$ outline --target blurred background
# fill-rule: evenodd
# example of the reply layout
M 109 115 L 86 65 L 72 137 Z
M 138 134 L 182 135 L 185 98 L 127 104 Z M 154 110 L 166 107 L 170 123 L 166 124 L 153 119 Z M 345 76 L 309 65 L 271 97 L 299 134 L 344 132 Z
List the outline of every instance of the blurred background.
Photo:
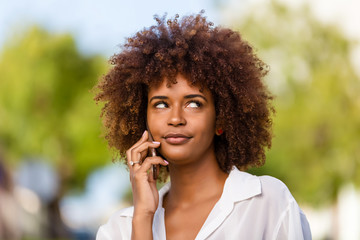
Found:
M 113 54 L 120 51 L 119 45 L 138 30 L 155 24 L 154 14 L 163 15 L 166 11 L 169 16 L 197 13 L 204 9 L 208 19 L 216 24 L 236 29 L 250 42 L 259 55 L 271 68 L 265 82 L 276 96 L 275 103 L 277 111 L 274 121 L 274 145 L 267 155 L 267 162 L 263 168 L 249 170 L 254 174 L 263 174 L 275 176 L 285 182 L 307 216 L 315 239 L 360 239 L 360 115 L 360 2 L 356 0 L 280 0 L 276 1 L 256 0 L 184 0 L 180 1 L 110 0 L 97 1 L 81 0 L 69 1 L 43 0 L 0 0 L 0 239 L 94 239 L 98 227 L 105 222 L 113 212 L 131 204 L 131 193 L 126 169 L 119 162 L 112 162 L 112 153 L 102 136 L 100 113 L 101 106 L 94 104 L 92 88 L 109 67 L 106 60 Z

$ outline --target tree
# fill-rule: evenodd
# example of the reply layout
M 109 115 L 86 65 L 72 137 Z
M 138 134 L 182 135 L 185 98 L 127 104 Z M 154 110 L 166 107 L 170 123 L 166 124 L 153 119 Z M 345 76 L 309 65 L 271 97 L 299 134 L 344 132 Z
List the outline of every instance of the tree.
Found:
M 252 169 L 251 172 L 257 174 L 271 174 L 285 181 L 297 199 L 311 204 L 330 203 L 336 201 L 339 190 L 343 185 L 351 182 L 356 184 L 360 183 L 360 88 L 359 78 L 356 74 L 350 60 L 351 51 L 355 43 L 347 39 L 343 35 L 335 26 L 323 24 L 316 20 L 311 14 L 308 8 L 303 7 L 296 10 L 288 8 L 276 2 L 271 2 L 248 12 L 247 16 L 233 21 L 234 25 L 242 34 L 257 50 L 259 55 L 270 67 L 270 74 L 266 80 L 271 91 L 276 94 L 275 105 L 277 113 L 274 119 L 274 135 L 273 148 L 268 152 L 266 165 L 259 169 Z
M 77 50 L 73 37 L 67 34 L 55 35 L 37 27 L 33 27 L 19 38 L 9 39 L 5 45 L 0 56 L 0 145 L 4 150 L 5 158 L 15 164 L 27 157 L 38 157 L 47 160 L 57 168 L 61 181 L 61 188 L 55 201 L 59 200 L 64 192 L 71 187 L 78 187 L 82 185 L 88 173 L 108 161 L 110 157 L 105 141 L 101 138 L 100 107 L 94 104 L 93 95 L 90 91 L 97 81 L 101 73 L 106 71 L 106 62 L 101 56 L 85 56 Z

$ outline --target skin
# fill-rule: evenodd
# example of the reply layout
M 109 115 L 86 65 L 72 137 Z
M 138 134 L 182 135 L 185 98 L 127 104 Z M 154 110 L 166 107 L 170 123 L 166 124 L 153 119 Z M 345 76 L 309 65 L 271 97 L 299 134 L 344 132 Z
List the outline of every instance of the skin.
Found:
M 127 151 L 127 156 L 130 172 L 134 201 L 134 207 L 132 239 L 152 239 L 152 227 L 153 217 L 158 205 L 159 197 L 151 171 L 151 164 L 169 165 L 171 184 L 171 188 L 164 198 L 166 237 L 170 239 L 194 239 L 205 221 L 211 210 L 221 196 L 224 184 L 228 174 L 221 171 L 217 163 L 213 143 L 216 128 L 215 123 L 216 118 L 213 98 L 210 92 L 206 89 L 201 92 L 197 86 L 191 86 L 183 75 L 178 75 L 176 84 L 167 87 L 165 80 L 161 85 L 150 87 L 148 95 L 147 122 L 155 142 L 148 142 L 148 132 L 146 131 L 140 140 Z M 154 157 L 146 157 L 149 146 L 157 149 L 166 160 L 158 156 Z M 141 160 L 140 164 L 129 165 L 130 161 L 136 162 Z

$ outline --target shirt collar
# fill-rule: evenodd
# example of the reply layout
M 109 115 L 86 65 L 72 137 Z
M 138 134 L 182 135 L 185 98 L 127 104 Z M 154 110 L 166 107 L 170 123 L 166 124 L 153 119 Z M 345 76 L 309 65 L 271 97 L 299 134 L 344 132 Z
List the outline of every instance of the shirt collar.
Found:
M 240 171 L 234 166 L 228 177 L 226 181 L 224 186 L 223 193 L 220 199 L 220 203 L 229 203 L 229 201 L 233 203 L 246 200 L 255 196 L 261 194 L 261 185 L 260 181 L 258 177 L 245 172 Z
M 231 210 L 236 202 L 244 201 L 260 194 L 261 194 L 261 185 L 260 181 L 258 177 L 245 172 L 240 171 L 235 167 L 234 167 L 225 182 L 223 192 L 217 204 L 216 203 L 225 217 Z M 163 204 L 163 199 L 164 195 L 168 192 L 172 184 L 169 182 L 162 187 L 159 191 L 159 201 L 158 208 L 155 214 L 157 221 L 163 221 L 164 210 L 162 206 Z M 121 216 L 127 216 L 132 217 L 133 215 L 134 207 L 123 209 Z
M 234 166 L 225 182 L 223 192 L 219 202 L 222 205 L 228 205 L 229 202 L 234 203 L 248 199 L 260 194 L 261 194 L 261 185 L 260 181 L 258 177 L 250 174 L 239 170 Z M 158 209 L 162 209 L 164 195 L 168 192 L 171 186 L 170 182 L 166 183 L 159 191 L 159 200 Z

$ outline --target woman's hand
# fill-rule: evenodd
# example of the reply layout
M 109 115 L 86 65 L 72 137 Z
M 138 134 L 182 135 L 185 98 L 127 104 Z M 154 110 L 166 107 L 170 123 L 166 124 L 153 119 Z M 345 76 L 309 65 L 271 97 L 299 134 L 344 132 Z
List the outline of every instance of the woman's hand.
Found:
M 165 160 L 158 156 L 152 157 L 147 157 L 149 147 L 156 148 L 160 146 L 160 142 L 148 142 L 148 133 L 146 130 L 140 140 L 136 143 L 126 152 L 127 158 L 127 163 L 129 168 L 130 174 L 130 179 L 132 187 L 133 196 L 134 212 L 133 219 L 151 219 L 151 223 L 156 210 L 158 206 L 159 198 L 158 192 L 156 186 L 156 180 L 153 179 L 153 175 L 151 169 L 152 165 L 160 164 L 165 166 L 169 163 L 165 161 Z

